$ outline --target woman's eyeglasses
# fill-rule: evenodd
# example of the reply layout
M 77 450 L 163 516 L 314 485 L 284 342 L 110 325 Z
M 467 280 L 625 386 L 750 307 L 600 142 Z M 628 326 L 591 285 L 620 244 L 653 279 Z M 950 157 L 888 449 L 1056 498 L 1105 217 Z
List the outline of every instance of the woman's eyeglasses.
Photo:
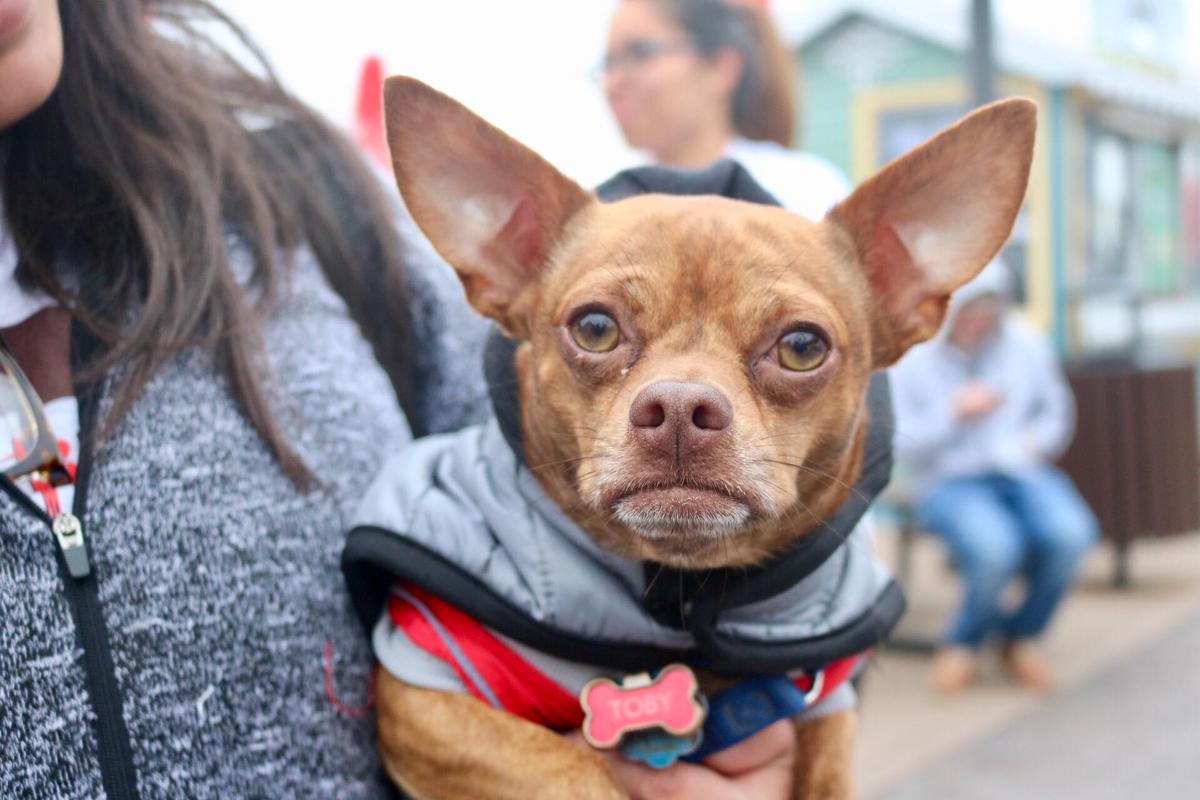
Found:
M 59 486 L 70 482 L 70 475 L 60 460 L 55 436 L 48 423 L 42 401 L 0 338 L 0 475 L 12 479 L 31 473 L 42 472 L 49 485 Z
M 685 40 L 667 41 L 651 39 L 634 39 L 613 50 L 606 53 L 598 71 L 603 75 L 635 70 L 663 56 L 675 53 L 693 50 L 693 46 Z

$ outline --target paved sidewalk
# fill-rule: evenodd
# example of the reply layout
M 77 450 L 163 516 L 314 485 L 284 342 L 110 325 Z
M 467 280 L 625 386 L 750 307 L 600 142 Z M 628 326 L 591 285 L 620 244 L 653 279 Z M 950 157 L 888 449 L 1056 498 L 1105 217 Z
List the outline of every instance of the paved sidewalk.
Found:
M 1014 798 L 1073 800 L 1185 799 L 1200 796 L 1200 613 L 1172 630 L 1148 650 L 1128 658 L 1041 708 L 907 778 L 878 795 L 879 800 L 927 800 L 938 797 L 959 800 L 1010 800 Z
M 1200 534 L 1142 543 L 1135 548 L 1133 589 L 1118 592 L 1109 585 L 1111 554 L 1107 547 L 1098 548 L 1087 560 L 1081 582 L 1064 605 L 1044 646 L 1057 669 L 1063 689 L 1049 700 L 1014 687 L 989 660 L 979 686 L 958 697 L 944 698 L 928 689 L 928 657 L 885 652 L 865 679 L 857 767 L 861 796 L 873 800 L 995 797 L 991 785 L 1003 786 L 1006 798 L 1110 796 L 1061 794 L 1064 785 L 1084 785 L 1096 770 L 1081 759 L 1090 751 L 1103 752 L 1110 771 L 1117 769 L 1108 746 L 1127 745 L 1127 755 L 1116 763 L 1124 773 L 1156 772 L 1174 753 L 1144 731 L 1164 704 L 1177 703 L 1181 715 L 1190 695 L 1194 726 L 1200 686 L 1200 654 L 1182 647 L 1175 655 L 1167 642 L 1174 631 L 1181 642 L 1200 642 Z M 923 538 L 918 549 L 910 612 L 900 626 L 905 634 L 935 638 L 957 601 L 958 585 L 935 542 Z M 1193 762 L 1200 761 L 1200 740 L 1195 727 L 1179 732 L 1184 720 L 1163 717 L 1164 734 L 1191 735 Z M 1027 774 L 1030 781 L 1049 780 L 1043 769 L 1063 780 L 1043 789 L 1000 781 L 1001 774 Z M 940 777 L 963 781 L 972 791 L 931 782 Z M 1153 668 L 1141 682 L 1128 677 L 1142 663 Z M 1191 771 L 1193 790 L 1183 796 L 1200 798 L 1200 782 Z M 1175 796 L 1166 789 L 1145 795 L 1156 800 Z M 883 535 L 880 550 L 887 556 L 892 542 Z M 1055 733 L 1038 739 L 1041 730 Z M 1123 716 L 1136 721 L 1122 725 Z

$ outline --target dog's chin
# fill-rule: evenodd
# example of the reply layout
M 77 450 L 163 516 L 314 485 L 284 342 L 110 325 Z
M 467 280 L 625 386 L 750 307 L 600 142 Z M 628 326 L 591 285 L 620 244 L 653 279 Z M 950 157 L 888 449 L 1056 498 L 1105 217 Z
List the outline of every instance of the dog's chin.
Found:
M 610 506 L 613 517 L 641 539 L 648 550 L 672 561 L 681 561 L 705 551 L 732 536 L 750 520 L 753 511 L 747 502 L 722 492 L 704 488 L 676 485 L 642 489 L 623 496 Z

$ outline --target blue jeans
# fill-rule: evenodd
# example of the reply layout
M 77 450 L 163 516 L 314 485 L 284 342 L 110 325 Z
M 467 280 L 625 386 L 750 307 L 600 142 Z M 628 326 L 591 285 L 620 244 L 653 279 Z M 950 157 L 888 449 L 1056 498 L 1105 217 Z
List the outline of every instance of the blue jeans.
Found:
M 993 634 L 1011 641 L 1036 637 L 1044 631 L 1075 576 L 1082 556 L 1098 537 L 1097 520 L 1066 475 L 1049 466 L 1034 468 L 1017 476 L 990 474 L 945 480 L 922 498 L 918 511 L 923 526 L 944 540 L 964 580 L 965 598 L 945 637 L 949 643 L 976 648 Z M 1009 581 L 1023 573 L 1028 585 L 1023 602 L 1010 613 L 1001 607 L 1001 596 Z

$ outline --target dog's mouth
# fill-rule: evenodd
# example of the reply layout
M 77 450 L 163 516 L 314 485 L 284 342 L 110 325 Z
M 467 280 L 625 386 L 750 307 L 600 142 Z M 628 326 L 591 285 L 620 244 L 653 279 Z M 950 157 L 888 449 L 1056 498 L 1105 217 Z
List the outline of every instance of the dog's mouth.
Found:
M 722 486 L 684 482 L 626 485 L 608 493 L 604 503 L 615 518 L 636 533 L 650 540 L 713 538 L 725 537 L 751 519 L 753 511 L 750 499 Z

